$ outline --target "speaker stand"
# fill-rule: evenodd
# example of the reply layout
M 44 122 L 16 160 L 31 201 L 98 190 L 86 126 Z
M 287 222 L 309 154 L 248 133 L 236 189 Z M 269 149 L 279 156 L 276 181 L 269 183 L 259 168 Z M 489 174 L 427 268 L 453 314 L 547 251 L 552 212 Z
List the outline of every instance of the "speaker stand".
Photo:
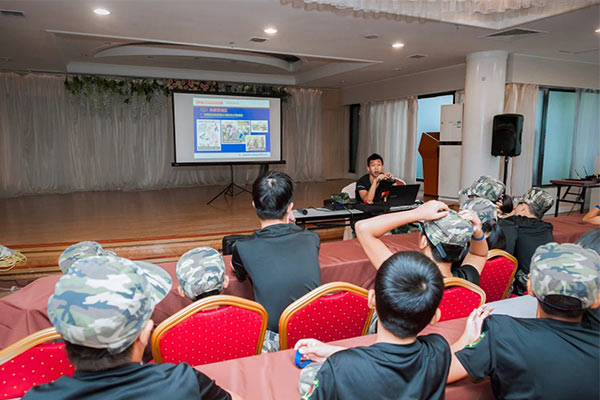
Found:
M 509 160 L 510 157 L 506 156 L 504 156 L 504 164 L 503 181 L 504 185 L 506 186 L 507 179 L 507 175 Z
M 221 196 L 225 197 L 229 195 L 229 196 L 234 197 L 234 188 L 237 188 L 248 193 L 252 193 L 246 189 L 245 188 L 234 183 L 233 176 L 233 167 L 230 163 L 230 182 L 228 186 L 227 186 L 220 192 L 215 196 L 208 202 L 205 204 L 209 205 L 215 200 Z M 239 194 L 243 192 L 241 192 L 236 193 Z

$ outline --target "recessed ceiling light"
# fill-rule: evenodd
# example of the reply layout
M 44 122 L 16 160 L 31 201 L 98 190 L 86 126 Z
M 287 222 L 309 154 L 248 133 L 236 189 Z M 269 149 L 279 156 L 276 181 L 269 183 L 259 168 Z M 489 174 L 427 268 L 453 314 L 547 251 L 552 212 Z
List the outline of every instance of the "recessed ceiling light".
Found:
M 380 36 L 377 34 L 368 34 L 363 37 L 366 39 L 376 39 Z
M 96 8 L 98 9 L 94 9 L 94 13 L 98 15 L 103 15 L 101 16 L 109 15 L 110 13 L 110 11 L 106 9 L 102 8 Z
M 398 42 L 392 44 L 392 47 L 398 49 L 396 48 L 400 48 L 404 47 L 404 43 Z
M 274 34 L 278 32 L 277 29 L 271 27 L 269 28 L 264 29 L 264 32 L 268 34 Z
M 600 28 L 599 28 L 595 30 L 596 33 L 600 33 Z

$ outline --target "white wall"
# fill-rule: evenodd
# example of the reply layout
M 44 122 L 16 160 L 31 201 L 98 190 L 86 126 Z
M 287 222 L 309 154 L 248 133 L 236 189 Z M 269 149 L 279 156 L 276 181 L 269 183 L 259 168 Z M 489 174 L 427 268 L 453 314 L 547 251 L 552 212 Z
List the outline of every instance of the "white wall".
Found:
M 389 79 L 348 87 L 342 89 L 342 104 L 354 104 L 363 102 L 393 99 L 409 96 L 415 96 L 425 94 L 445 92 L 464 88 L 466 64 L 460 64 L 458 65 L 422 72 L 411 74 Z
M 527 83 L 550 86 L 600 89 L 600 65 L 551 59 L 518 54 L 511 54 L 508 59 L 506 79 L 506 83 Z

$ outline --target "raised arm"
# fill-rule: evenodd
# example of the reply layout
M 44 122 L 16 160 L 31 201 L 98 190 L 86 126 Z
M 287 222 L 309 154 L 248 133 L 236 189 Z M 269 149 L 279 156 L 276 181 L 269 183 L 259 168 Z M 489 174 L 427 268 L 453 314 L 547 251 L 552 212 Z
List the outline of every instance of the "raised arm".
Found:
M 403 225 L 421 220 L 426 221 L 439 219 L 448 215 L 448 206 L 443 202 L 432 200 L 413 210 L 386 214 L 364 220 L 359 221 L 355 226 L 356 233 L 362 248 L 373 265 L 377 269 L 393 254 L 379 238 L 389 231 Z
M 593 207 L 590 208 L 589 212 L 585 214 L 582 220 L 585 222 L 595 225 L 600 225 L 600 204 L 599 206 L 598 204 Z
M 459 215 L 472 223 L 474 230 L 470 242 L 470 247 L 469 252 L 463 261 L 463 265 L 468 264 L 476 268 L 479 273 L 481 274 L 487 260 L 488 250 L 488 244 L 482 229 L 482 224 L 476 213 L 470 210 L 464 210 L 459 213 Z

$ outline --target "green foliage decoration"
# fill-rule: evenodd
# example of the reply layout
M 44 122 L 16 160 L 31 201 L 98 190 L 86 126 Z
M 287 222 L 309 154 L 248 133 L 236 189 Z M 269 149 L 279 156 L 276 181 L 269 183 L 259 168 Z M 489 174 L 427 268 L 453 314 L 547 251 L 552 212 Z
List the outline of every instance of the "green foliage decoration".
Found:
M 128 104 L 134 96 L 143 96 L 149 103 L 155 95 L 169 95 L 171 91 L 190 91 L 211 94 L 219 94 L 232 95 L 239 94 L 272 97 L 281 97 L 284 102 L 289 95 L 284 86 L 275 86 L 254 84 L 208 81 L 161 79 L 136 79 L 114 78 L 86 75 L 70 75 L 65 78 L 65 88 L 71 95 L 81 95 L 88 97 L 98 94 L 118 95 L 124 98 L 124 102 Z

